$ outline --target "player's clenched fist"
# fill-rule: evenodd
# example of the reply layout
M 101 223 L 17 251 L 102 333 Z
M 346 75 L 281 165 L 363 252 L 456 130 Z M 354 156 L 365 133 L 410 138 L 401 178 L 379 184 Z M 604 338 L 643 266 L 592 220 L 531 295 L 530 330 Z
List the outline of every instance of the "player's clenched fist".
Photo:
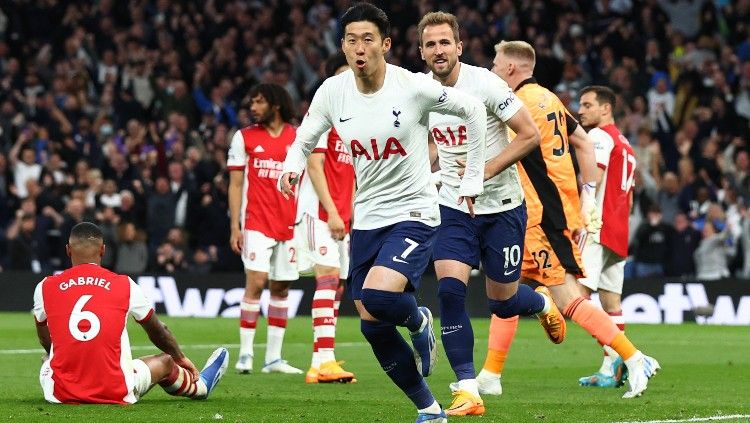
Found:
M 293 186 L 297 184 L 299 180 L 299 175 L 295 172 L 288 172 L 283 174 L 282 174 L 279 180 L 279 188 L 283 195 L 287 199 L 294 194 L 293 190 Z
M 241 254 L 243 246 L 243 238 L 242 231 L 238 228 L 232 228 L 230 235 L 230 246 L 233 252 L 237 254 Z

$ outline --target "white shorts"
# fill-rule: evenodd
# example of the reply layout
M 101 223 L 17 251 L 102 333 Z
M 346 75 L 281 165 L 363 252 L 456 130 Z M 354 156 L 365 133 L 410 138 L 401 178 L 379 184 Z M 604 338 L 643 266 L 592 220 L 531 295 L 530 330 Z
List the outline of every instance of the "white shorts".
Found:
M 300 273 L 309 273 L 314 265 L 318 265 L 339 268 L 341 280 L 348 277 L 349 263 L 350 235 L 346 234 L 344 240 L 338 241 L 333 239 L 327 223 L 308 214 L 304 214 L 302 220 L 295 228 L 295 238 L 300 251 L 300 258 L 298 262 Z
M 127 395 L 131 398 L 125 398 L 126 402 L 136 402 L 148 391 L 152 384 L 151 377 L 151 372 L 145 362 L 139 359 L 133 359 L 131 363 L 133 375 L 133 384 L 132 395 Z M 50 366 L 50 360 L 49 358 L 43 362 L 40 371 L 40 380 L 45 400 L 52 403 L 61 403 L 58 399 L 54 397 L 54 381 L 52 377 L 52 370 Z M 130 369 L 124 369 L 127 373 Z
M 591 239 L 588 239 L 582 251 L 582 258 L 587 277 L 577 280 L 583 285 L 594 291 L 600 290 L 604 290 L 619 294 L 622 293 L 624 274 L 625 259 L 616 254 L 610 249 Z
M 299 279 L 299 274 L 297 268 L 297 250 L 294 240 L 280 241 L 270 238 L 260 232 L 251 230 L 243 230 L 244 241 L 242 253 L 242 259 L 245 269 L 253 271 L 268 273 L 269 280 L 280 281 L 293 281 Z

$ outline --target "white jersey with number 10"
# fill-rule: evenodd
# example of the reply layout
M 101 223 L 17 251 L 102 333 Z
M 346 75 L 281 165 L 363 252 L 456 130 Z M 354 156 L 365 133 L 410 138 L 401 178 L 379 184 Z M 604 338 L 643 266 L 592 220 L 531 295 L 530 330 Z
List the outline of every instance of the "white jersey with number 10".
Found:
M 484 102 L 487 111 L 486 160 L 494 158 L 507 147 L 510 141 L 506 123 L 523 107 L 523 103 L 515 95 L 510 87 L 498 76 L 486 69 L 461 63 L 455 88 Z M 440 204 L 452 208 L 468 212 L 466 204 L 457 205 L 458 189 L 460 182 L 458 160 L 466 160 L 468 145 L 465 121 L 459 117 L 438 113 L 430 113 L 429 122 L 430 132 L 438 149 L 441 172 Z M 507 169 L 484 183 L 484 194 L 477 198 L 475 208 L 476 214 L 487 214 L 496 213 L 512 209 L 522 204 L 524 198 L 517 167 L 515 163 Z

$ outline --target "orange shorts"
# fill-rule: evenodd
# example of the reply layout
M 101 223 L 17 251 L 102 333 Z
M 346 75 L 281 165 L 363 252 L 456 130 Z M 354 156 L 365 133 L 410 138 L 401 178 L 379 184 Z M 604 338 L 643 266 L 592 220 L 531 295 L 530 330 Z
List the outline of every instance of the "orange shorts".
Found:
M 547 286 L 559 285 L 565 283 L 565 274 L 570 273 L 578 278 L 585 277 L 580 251 L 573 239 L 571 231 L 567 229 L 562 230 L 558 229 L 546 228 L 541 225 L 537 225 L 526 229 L 524 255 L 521 274 L 522 278 L 528 278 Z

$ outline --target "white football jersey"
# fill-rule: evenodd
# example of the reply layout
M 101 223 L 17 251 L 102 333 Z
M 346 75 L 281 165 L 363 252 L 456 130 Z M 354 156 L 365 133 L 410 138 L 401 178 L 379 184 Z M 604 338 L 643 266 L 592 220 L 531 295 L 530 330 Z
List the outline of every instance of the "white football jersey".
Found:
M 486 133 L 486 112 L 481 102 L 450 87 L 444 87 L 426 75 L 413 73 L 393 65 L 387 65 L 384 84 L 376 93 L 364 94 L 357 89 L 354 73 L 350 70 L 326 80 L 315 94 L 307 115 L 297 131 L 297 138 L 287 154 L 282 173 L 294 172 L 300 174 L 305 167 L 306 160 L 326 129 L 334 127 L 352 156 L 355 170 L 357 187 L 354 205 L 354 229 L 365 230 L 380 228 L 404 221 L 418 221 L 434 227 L 440 223 L 437 193 L 431 181 L 427 136 L 428 113 L 434 111 L 462 116 L 466 123 L 468 140 L 467 171 L 458 189 L 460 196 L 479 196 L 483 191 L 484 141 Z
M 506 124 L 523 106 L 522 102 L 499 76 L 486 69 L 461 63 L 458 78 L 454 88 L 471 95 L 484 103 L 487 115 L 487 128 L 485 157 L 487 162 L 501 153 L 509 144 L 510 140 Z M 441 173 L 440 204 L 469 213 L 466 204 L 457 205 L 458 189 L 461 182 L 458 172 L 461 168 L 457 160 L 465 161 L 469 143 L 465 120 L 458 117 L 434 112 L 429 115 L 430 132 L 438 150 Z M 512 209 L 522 204 L 524 197 L 517 168 L 515 163 L 503 172 L 484 182 L 484 193 L 476 199 L 474 207 L 477 214 L 487 214 L 496 213 Z

